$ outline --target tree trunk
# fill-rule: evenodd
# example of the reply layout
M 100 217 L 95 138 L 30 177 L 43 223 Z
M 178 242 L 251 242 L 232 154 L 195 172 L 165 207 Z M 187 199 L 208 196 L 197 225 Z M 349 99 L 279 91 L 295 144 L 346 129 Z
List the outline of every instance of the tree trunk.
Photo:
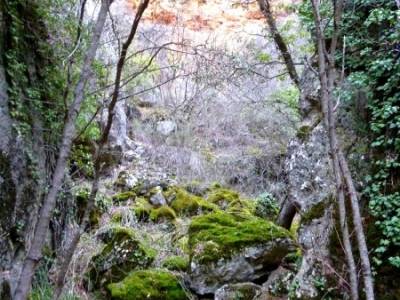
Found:
M 75 132 L 75 122 L 79 112 L 81 104 L 84 98 L 84 92 L 87 81 L 90 77 L 91 67 L 93 61 L 98 47 L 101 34 L 104 26 L 111 0 L 103 0 L 96 23 L 92 40 L 89 48 L 85 56 L 81 75 L 74 91 L 74 100 L 68 111 L 68 116 L 64 128 L 55 170 L 51 181 L 51 185 L 47 194 L 44 199 L 39 215 L 38 221 L 35 227 L 34 235 L 26 257 L 23 264 L 16 290 L 14 296 L 14 300 L 26 300 L 31 287 L 32 279 L 36 267 L 42 256 L 42 249 L 45 242 L 51 217 L 56 203 L 56 199 L 64 178 L 64 174 Z
M 351 204 L 353 216 L 353 221 L 355 228 L 358 246 L 360 254 L 361 264 L 363 273 L 365 293 L 368 300 L 374 300 L 374 293 L 373 280 L 370 263 L 368 250 L 361 217 L 359 203 L 357 194 L 348 164 L 343 152 L 339 149 L 338 153 L 340 166 L 347 186 Z
M 340 145 L 338 141 L 336 130 L 336 121 L 332 103 L 334 90 L 335 66 L 335 54 L 339 31 L 338 26 L 341 20 L 343 1 L 338 1 L 334 6 L 334 30 L 331 42 L 330 53 L 327 53 L 325 46 L 325 39 L 323 34 L 319 10 L 319 2 L 316 0 L 312 0 L 314 19 L 316 30 L 316 37 L 318 49 L 318 54 L 319 74 L 321 86 L 321 99 L 325 123 L 328 133 L 331 155 L 334 169 L 339 208 L 340 223 L 342 232 L 346 258 L 349 269 L 350 282 L 351 286 L 351 294 L 353 299 L 358 299 L 357 275 L 354 260 L 351 249 L 351 243 L 347 226 L 343 186 L 343 179 L 345 180 L 347 189 L 350 195 L 352 207 L 353 218 L 362 264 L 366 298 L 370 300 L 374 299 L 372 279 L 367 248 L 356 194 L 352 177 L 348 169 L 347 161 L 342 153 Z
M 143 0 L 140 4 L 133 22 L 130 33 L 127 39 L 123 44 L 122 50 L 117 65 L 116 77 L 114 83 L 114 88 L 111 101 L 108 107 L 108 113 L 107 122 L 99 141 L 98 147 L 95 156 L 94 170 L 95 175 L 92 186 L 87 205 L 80 225 L 80 229 L 75 232 L 69 246 L 66 250 L 64 255 L 64 259 L 61 265 L 56 281 L 56 289 L 53 298 L 56 300 L 60 297 L 69 265 L 80 239 L 80 237 L 89 223 L 90 219 L 90 215 L 95 205 L 95 199 L 98 191 L 102 160 L 101 162 L 102 153 L 107 143 L 110 131 L 112 126 L 114 114 L 114 109 L 119 97 L 119 94 L 121 83 L 122 72 L 125 64 L 127 52 L 135 36 L 139 24 L 144 12 L 149 4 L 149 0 Z
M 274 40 L 283 58 L 290 77 L 294 83 L 299 89 L 300 83 L 299 76 L 298 76 L 292 57 L 286 44 L 282 36 L 279 32 L 276 25 L 275 19 L 272 13 L 270 4 L 268 0 L 257 0 L 259 4 L 260 8 L 266 19 L 271 33 Z

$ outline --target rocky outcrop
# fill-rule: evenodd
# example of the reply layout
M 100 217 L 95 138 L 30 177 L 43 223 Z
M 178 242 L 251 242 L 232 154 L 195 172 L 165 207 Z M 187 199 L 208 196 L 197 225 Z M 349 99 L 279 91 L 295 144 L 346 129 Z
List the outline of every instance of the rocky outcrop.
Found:
M 326 132 L 321 120 L 321 115 L 318 103 L 318 80 L 312 70 L 306 70 L 303 76 L 302 87 L 302 95 L 300 101 L 303 119 L 296 138 L 289 143 L 285 169 L 287 176 L 288 197 L 282 205 L 280 223 L 289 227 L 295 213 L 299 213 L 301 217 L 301 223 L 298 233 L 298 241 L 301 247 L 303 256 L 302 263 L 293 281 L 296 295 L 300 298 L 312 298 L 318 296 L 318 291 L 315 285 L 315 280 L 325 275 L 326 268 L 329 263 L 329 243 L 333 225 L 333 206 L 335 191 L 335 185 L 328 153 L 329 146 Z

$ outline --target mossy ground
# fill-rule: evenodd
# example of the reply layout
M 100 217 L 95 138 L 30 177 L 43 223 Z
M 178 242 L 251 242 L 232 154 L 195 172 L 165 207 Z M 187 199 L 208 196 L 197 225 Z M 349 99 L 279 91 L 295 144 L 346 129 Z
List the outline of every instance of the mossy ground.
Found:
M 201 260 L 204 262 L 217 260 L 223 257 L 228 257 L 241 248 L 272 241 L 279 238 L 291 238 L 290 232 L 270 222 L 257 217 L 232 214 L 220 211 L 194 218 L 189 228 L 189 247 L 191 250 L 191 256 L 198 254 L 199 248 L 201 249 Z
M 152 300 L 182 300 L 189 299 L 176 276 L 169 272 L 162 270 L 152 269 L 148 270 L 136 271 L 132 273 L 119 283 L 108 284 L 108 289 L 111 295 L 111 299 L 120 300 L 141 300 L 145 299 Z

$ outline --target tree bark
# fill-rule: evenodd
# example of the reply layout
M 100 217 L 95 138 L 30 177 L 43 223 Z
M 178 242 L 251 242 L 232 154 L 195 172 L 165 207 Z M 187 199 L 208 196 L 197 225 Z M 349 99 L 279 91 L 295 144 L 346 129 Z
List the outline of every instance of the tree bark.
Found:
M 101 6 L 100 11 L 95 26 L 91 43 L 85 56 L 81 75 L 75 88 L 74 93 L 74 100 L 68 111 L 68 116 L 64 128 L 55 170 L 53 174 L 49 191 L 45 197 L 40 211 L 38 221 L 35 227 L 34 235 L 32 239 L 31 244 L 26 257 L 23 263 L 18 283 L 14 296 L 14 300 L 26 300 L 31 287 L 32 280 L 36 267 L 42 256 L 42 249 L 45 242 L 51 217 L 56 203 L 56 199 L 64 178 L 64 174 L 71 148 L 72 142 L 75 132 L 75 122 L 79 112 L 82 103 L 84 99 L 84 92 L 86 84 L 90 76 L 92 63 L 94 59 L 99 43 L 100 38 L 105 22 L 108 10 L 112 0 L 103 0 Z
M 299 76 L 298 76 L 292 57 L 286 44 L 282 36 L 279 32 L 276 25 L 275 19 L 272 13 L 270 4 L 269 0 L 257 0 L 259 4 L 261 11 L 264 15 L 267 21 L 270 31 L 275 42 L 283 58 L 290 77 L 294 83 L 299 89 L 300 83 Z
M 123 44 L 119 59 L 117 65 L 116 76 L 110 104 L 108 107 L 108 115 L 106 125 L 100 138 L 95 156 L 94 169 L 95 176 L 92 185 L 91 192 L 89 196 L 87 205 L 80 225 L 80 229 L 75 232 L 69 246 L 66 250 L 64 255 L 64 259 L 61 265 L 56 281 L 56 287 L 53 299 L 57 300 L 60 296 L 64 285 L 65 277 L 68 271 L 69 265 L 82 234 L 89 223 L 90 219 L 90 215 L 95 205 L 95 199 L 98 191 L 102 160 L 101 159 L 102 153 L 107 143 L 110 131 L 112 126 L 115 106 L 118 101 L 122 74 L 124 67 L 128 50 L 136 34 L 138 26 L 145 10 L 149 4 L 149 0 L 143 0 L 139 6 L 129 34 L 127 39 Z

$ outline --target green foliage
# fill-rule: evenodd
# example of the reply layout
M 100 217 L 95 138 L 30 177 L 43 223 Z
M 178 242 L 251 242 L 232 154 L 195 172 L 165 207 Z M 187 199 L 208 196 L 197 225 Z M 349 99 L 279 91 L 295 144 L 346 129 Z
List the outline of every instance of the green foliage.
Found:
M 91 146 L 87 144 L 81 143 L 76 143 L 72 148 L 70 159 L 70 164 L 73 169 L 75 168 L 76 175 L 82 175 L 89 178 L 93 177 L 94 171 L 93 158 Z
M 382 1 L 358 0 L 353 2 L 355 9 L 345 14 L 344 30 L 347 44 L 351 54 L 346 57 L 347 67 L 352 73 L 348 80 L 355 91 L 364 91 L 371 117 L 368 123 L 373 157 L 373 166 L 371 170 L 371 175 L 367 177 L 367 186 L 364 193 L 369 199 L 370 212 L 375 218 L 375 223 L 381 234 L 379 244 L 376 248 L 374 260 L 377 265 L 385 265 L 390 264 L 395 267 L 400 267 L 398 263 L 400 259 L 400 184 L 398 183 L 400 166 L 400 89 L 400 65 L 398 47 L 400 41 L 399 12 L 394 1 Z M 353 30 L 357 27 L 361 30 Z
M 255 212 L 256 216 L 267 219 L 274 220 L 278 216 L 279 210 L 279 206 L 276 199 L 270 194 L 270 193 L 266 192 L 261 194 L 256 198 L 256 205 Z
M 296 114 L 298 114 L 298 104 L 299 96 L 300 96 L 298 88 L 294 86 L 290 86 L 285 89 L 278 91 L 271 96 L 274 99 L 277 104 L 281 104 L 288 108 Z
M 168 257 L 163 263 L 162 266 L 168 269 L 168 270 L 177 271 L 187 271 L 189 267 L 189 260 L 187 257 L 177 256 L 170 256 L 172 257 Z
M 28 298 L 30 300 L 52 300 L 54 291 L 53 290 L 52 282 L 49 278 L 49 271 L 54 259 L 49 255 L 45 255 L 35 274 L 33 283 L 32 290 Z M 60 300 L 80 300 L 81 298 L 73 293 L 74 292 L 65 291 L 60 298 Z
M 43 22 L 49 17 L 49 9 L 42 3 L 13 0 L 7 2 L 7 8 L 4 15 L 7 24 L 6 29 L 6 50 L 4 55 L 7 74 L 6 76 L 9 87 L 8 93 L 9 99 L 10 114 L 16 121 L 14 129 L 22 136 L 31 136 L 33 127 L 38 125 L 39 119 L 43 128 L 52 129 L 43 133 L 46 142 L 54 144 L 62 129 L 63 111 L 61 100 L 62 92 L 63 74 L 57 64 L 57 54 L 47 41 L 49 27 Z M 25 28 L 30 28 L 29 32 Z
M 193 218 L 192 222 L 189 228 L 189 246 L 191 250 L 191 256 L 196 255 L 200 255 L 201 262 L 209 262 L 217 260 L 224 257 L 230 257 L 234 252 L 243 247 L 247 247 L 258 244 L 272 241 L 278 238 L 291 238 L 291 234 L 286 230 L 270 222 L 257 217 L 231 214 L 220 211 Z
M 120 300 L 140 300 L 144 299 L 155 300 L 182 300 L 189 299 L 176 276 L 169 272 L 162 270 L 150 269 L 152 270 L 146 270 L 133 272 L 122 281 L 117 283 L 109 284 L 108 287 L 111 295 L 111 299 Z

